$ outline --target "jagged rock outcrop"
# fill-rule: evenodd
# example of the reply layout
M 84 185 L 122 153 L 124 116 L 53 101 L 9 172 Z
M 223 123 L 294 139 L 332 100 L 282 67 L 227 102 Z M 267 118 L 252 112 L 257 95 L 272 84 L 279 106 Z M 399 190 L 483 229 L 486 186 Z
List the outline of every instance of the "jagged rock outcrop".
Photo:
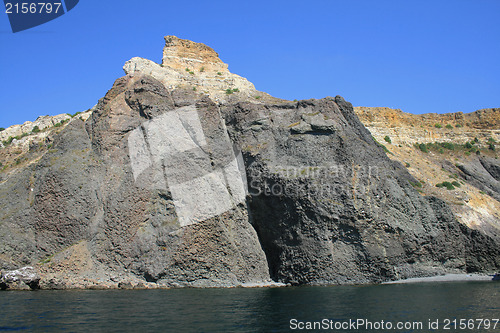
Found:
M 227 64 L 223 63 L 213 49 L 203 44 L 181 39 L 174 36 L 166 36 L 162 64 L 160 65 L 147 59 L 136 57 L 126 62 L 123 68 L 126 74 L 138 72 L 151 76 L 161 82 L 167 89 L 174 90 L 178 88 L 195 91 L 209 96 L 214 102 L 223 103 L 247 100 L 257 103 L 262 103 L 280 100 L 263 92 L 257 91 L 252 83 L 240 76 L 229 72 Z
M 34 268 L 30 266 L 27 266 L 16 270 L 0 272 L 0 290 L 13 289 L 39 289 L 39 284 L 40 278 Z
M 167 36 L 162 66 L 136 57 L 124 65 L 127 75 L 117 80 L 105 97 L 101 99 L 88 120 L 74 118 L 54 132 L 51 145 L 20 166 L 7 169 L 0 183 L 0 268 L 35 265 L 40 275 L 40 287 L 47 289 L 80 288 L 146 288 L 186 286 L 203 287 L 271 284 L 275 282 L 297 284 L 365 283 L 448 272 L 484 272 L 500 268 L 500 247 L 494 237 L 459 223 L 446 203 L 434 197 L 424 197 L 409 183 L 417 181 L 401 164 L 390 160 L 358 119 L 351 104 L 339 97 L 295 102 L 282 101 L 257 92 L 248 81 L 229 72 L 213 50 L 207 46 Z
M 21 125 L 15 125 L 11 126 L 5 130 L 0 132 L 0 140 L 4 141 L 11 137 L 21 136 L 26 133 L 31 133 L 36 126 L 40 130 L 44 130 L 50 127 L 52 127 L 58 123 L 71 119 L 71 116 L 67 114 L 61 114 L 54 116 L 41 116 L 37 118 L 34 122 L 27 121 Z

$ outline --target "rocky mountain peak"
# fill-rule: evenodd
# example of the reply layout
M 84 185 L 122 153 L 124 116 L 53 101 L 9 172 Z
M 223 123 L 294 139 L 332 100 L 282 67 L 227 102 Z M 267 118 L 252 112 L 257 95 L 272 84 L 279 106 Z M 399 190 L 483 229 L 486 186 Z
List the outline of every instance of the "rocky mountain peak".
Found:
M 228 65 L 221 61 L 218 54 L 211 48 L 202 43 L 198 43 L 172 36 L 166 36 L 162 63 L 161 65 L 147 59 L 136 57 L 126 62 L 123 68 L 126 74 L 132 75 L 136 73 L 150 76 L 161 82 L 168 89 L 188 89 L 208 96 L 217 103 L 232 103 L 236 101 L 249 101 L 257 103 L 276 102 L 280 100 L 256 89 L 254 85 L 243 77 L 229 72 Z
M 165 36 L 165 45 L 163 52 L 162 66 L 172 68 L 177 70 L 184 71 L 188 68 L 195 72 L 214 72 L 229 73 L 227 64 L 223 63 L 220 59 L 218 53 L 208 46 L 202 43 L 193 42 L 189 40 L 181 39 L 175 36 Z

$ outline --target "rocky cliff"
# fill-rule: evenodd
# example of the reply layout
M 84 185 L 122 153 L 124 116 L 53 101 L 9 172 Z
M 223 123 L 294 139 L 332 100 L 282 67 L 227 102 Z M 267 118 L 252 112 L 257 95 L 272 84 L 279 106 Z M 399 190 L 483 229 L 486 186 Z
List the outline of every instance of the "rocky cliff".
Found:
M 472 141 L 476 138 L 486 141 L 490 138 L 494 138 L 497 142 L 500 140 L 500 108 L 485 109 L 465 114 L 461 112 L 444 114 L 427 114 L 415 115 L 404 112 L 398 109 L 394 109 L 382 107 L 355 107 L 354 110 L 359 118 L 375 137 L 383 139 L 386 135 L 390 136 L 393 144 L 413 144 L 416 142 L 424 143 L 435 142 L 445 142 L 464 143 L 468 141 Z
M 41 130 L 45 138 L 37 139 L 38 132 L 5 141 L 0 153 L 3 166 L 0 187 L 0 268 L 4 271 L 2 288 L 17 288 L 23 284 L 47 289 L 70 288 L 94 288 L 223 287 L 243 285 L 368 283 L 451 272 L 488 272 L 500 268 L 499 232 L 495 229 L 474 228 L 461 222 L 445 200 L 421 192 L 412 185 L 419 181 L 400 163 L 390 159 L 357 117 L 351 104 L 340 97 L 294 102 L 280 100 L 258 91 L 245 79 L 229 72 L 227 67 L 208 46 L 170 36 L 166 38 L 162 65 L 137 57 L 124 65 L 125 74 L 85 117 L 73 117 Z M 24 277 L 11 284 L 13 273 L 5 272 L 25 266 L 33 266 L 38 275 L 35 282 Z M 494 159 L 488 159 L 487 170 L 498 170 Z M 28 150 L 19 149 L 21 140 L 27 141 Z M 484 180 L 474 175 L 477 182 L 483 184 Z
M 388 157 L 406 166 L 408 171 L 419 181 L 413 185 L 424 195 L 437 197 L 447 202 L 458 220 L 469 227 L 483 232 L 498 240 L 500 227 L 500 186 L 498 168 L 499 163 L 497 149 L 500 138 L 500 109 L 484 109 L 469 113 L 435 114 L 414 115 L 390 108 L 379 108 L 357 107 L 353 109 L 376 140 L 388 149 Z

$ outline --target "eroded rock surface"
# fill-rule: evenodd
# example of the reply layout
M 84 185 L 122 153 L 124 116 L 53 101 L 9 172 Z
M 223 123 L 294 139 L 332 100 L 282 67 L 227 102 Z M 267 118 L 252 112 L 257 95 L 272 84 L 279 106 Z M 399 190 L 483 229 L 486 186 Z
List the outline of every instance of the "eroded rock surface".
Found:
M 0 289 L 4 290 L 7 289 L 39 289 L 39 284 L 40 278 L 35 269 L 31 266 L 27 266 L 16 270 L 9 271 L 5 271 L 1 272 L 0 277 Z
M 351 104 L 339 97 L 295 102 L 282 101 L 259 92 L 246 80 L 230 73 L 214 51 L 205 45 L 167 36 L 162 66 L 136 57 L 125 65 L 126 75 L 118 80 L 92 111 L 89 120 L 74 118 L 53 132 L 50 147 L 42 148 L 17 167 L 11 166 L 2 176 L 0 187 L 0 268 L 7 270 L 33 264 L 41 278 L 39 285 L 45 289 L 90 288 L 123 288 L 262 286 L 274 283 L 307 284 L 365 283 L 451 272 L 486 272 L 500 268 L 500 249 L 494 228 L 488 233 L 460 224 L 446 202 L 431 196 L 423 196 L 410 184 L 418 181 L 401 164 L 388 158 L 356 116 Z M 486 158 L 482 165 L 494 179 L 497 175 L 496 164 Z

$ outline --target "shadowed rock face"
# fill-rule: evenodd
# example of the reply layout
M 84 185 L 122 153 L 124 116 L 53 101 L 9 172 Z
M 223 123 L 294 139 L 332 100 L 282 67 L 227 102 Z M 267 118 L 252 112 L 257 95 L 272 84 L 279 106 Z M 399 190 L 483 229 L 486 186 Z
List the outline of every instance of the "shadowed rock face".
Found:
M 244 203 L 245 195 L 241 176 L 236 164 L 236 157 L 216 107 L 210 100 L 197 98 L 192 92 L 167 92 L 160 83 L 152 78 L 138 74 L 124 78 L 112 89 L 93 115 L 88 127 L 94 146 L 102 158 L 103 174 L 109 183 L 100 189 L 103 199 L 102 226 L 107 232 L 97 235 L 100 239 L 98 253 L 103 255 L 101 259 L 107 266 L 115 264 L 111 254 L 120 256 L 117 261 L 123 263 L 136 274 L 143 275 L 146 280 L 170 285 L 225 286 L 269 280 L 265 259 L 255 232 L 249 223 Z
M 116 279 L 126 281 L 134 277 L 166 286 L 232 286 L 247 283 L 269 282 L 267 263 L 255 231 L 249 222 L 245 199 L 245 185 L 234 150 L 217 107 L 212 101 L 188 91 L 167 91 L 162 84 L 151 77 L 138 74 L 121 78 L 101 101 L 87 123 L 77 120 L 72 121 L 55 141 L 52 150 L 29 169 L 13 175 L 2 185 L 2 201 L 7 209 L 2 213 L 11 213 L 10 219 L 3 218 L 2 232 L 6 233 L 0 245 L 0 254 L 14 264 L 41 261 L 57 252 L 71 252 L 83 240 L 90 255 L 84 259 L 93 263 L 90 270 L 72 277 L 70 271 L 53 272 L 60 265 L 53 260 L 41 265 L 48 276 L 71 277 L 73 284 L 82 275 L 93 276 L 97 284 L 106 282 L 109 275 L 131 274 Z M 11 188 L 23 191 L 16 197 L 6 197 Z
M 12 269 L 30 264 L 36 265 L 41 277 L 40 288 L 144 286 L 228 286 L 269 283 L 273 281 L 295 284 L 363 283 L 457 271 L 467 272 L 486 271 L 500 267 L 500 247 L 492 238 L 458 223 L 448 206 L 441 200 L 421 195 L 408 183 L 416 181 L 400 164 L 389 159 L 354 114 L 352 106 L 340 97 L 301 101 L 294 103 L 271 99 L 266 102 L 249 101 L 247 97 L 218 104 L 208 95 L 187 87 L 170 87 L 157 77 L 137 67 L 118 80 L 95 108 L 89 120 L 74 119 L 55 137 L 53 146 L 39 160 L 8 174 L 0 185 L 0 269 Z M 494 178 L 496 168 L 485 161 L 484 166 Z
M 302 101 L 290 105 L 260 106 L 245 103 L 224 108 L 232 139 L 241 146 L 244 152 L 250 194 L 254 194 L 250 199 L 250 213 L 268 260 L 271 276 L 275 280 L 294 284 L 359 283 L 430 274 L 446 269 L 472 271 L 495 268 L 499 264 L 498 245 L 486 237 L 480 241 L 463 226 L 458 223 L 445 203 L 435 198 L 421 196 L 409 183 L 415 181 L 400 164 L 389 160 L 354 114 L 352 106 L 339 97 L 319 100 Z M 332 124 L 328 131 L 315 120 L 316 127 L 310 126 L 308 131 L 296 131 L 294 127 L 305 127 L 305 120 L 322 119 L 324 124 Z M 485 251 L 481 257 L 471 253 L 469 243 L 474 243 Z

